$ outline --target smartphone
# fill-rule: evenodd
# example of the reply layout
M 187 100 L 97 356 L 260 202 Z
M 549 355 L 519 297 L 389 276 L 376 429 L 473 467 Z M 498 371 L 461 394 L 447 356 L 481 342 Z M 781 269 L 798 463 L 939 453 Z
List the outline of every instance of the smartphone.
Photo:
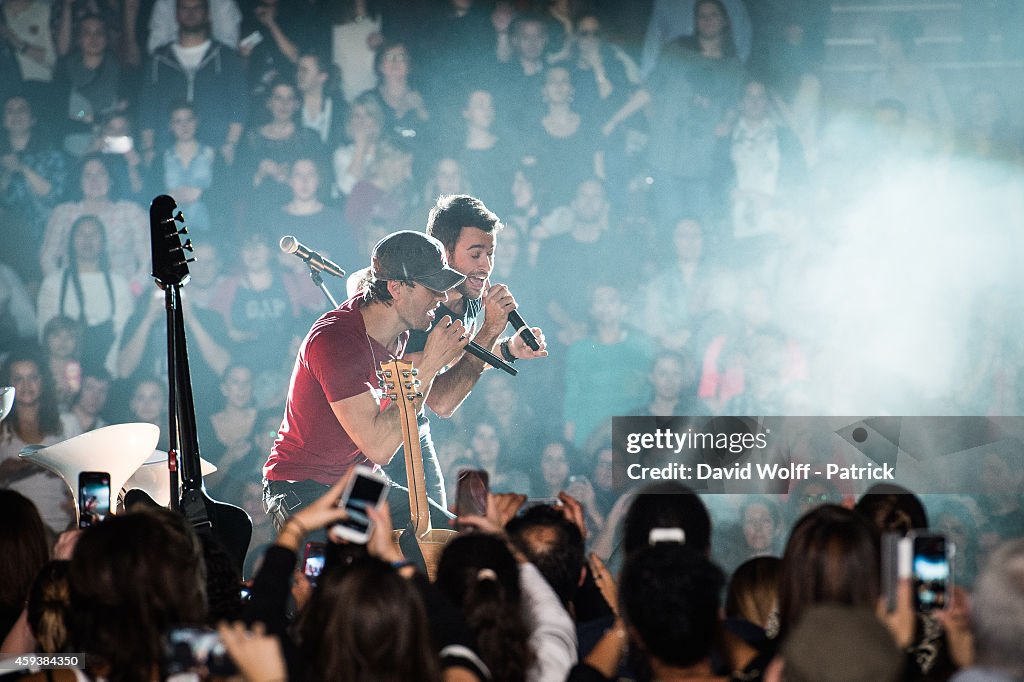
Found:
M 385 498 L 388 486 L 387 480 L 367 466 L 359 465 L 350 479 L 338 506 L 344 507 L 348 514 L 348 518 L 332 526 L 331 531 L 346 541 L 363 544 L 368 540 L 372 524 L 366 513 L 366 508 L 379 506 Z
M 265 39 L 259 30 L 255 30 L 240 40 L 239 45 L 239 49 L 254 48 L 261 43 Z
M 472 515 L 479 516 L 485 516 L 487 512 L 487 500 L 489 489 L 489 474 L 483 469 L 461 469 L 458 474 L 456 493 L 456 516 Z
M 529 509 L 540 506 L 544 506 L 559 507 L 562 503 L 560 499 L 556 497 L 543 497 L 539 498 L 527 498 L 517 513 L 520 516 L 526 513 Z
M 325 560 L 325 544 L 322 542 L 309 542 L 305 544 L 304 559 L 304 564 L 303 573 L 312 586 L 316 586 L 318 577 L 322 571 Z
M 238 673 L 237 668 L 220 640 L 217 632 L 207 628 L 189 627 L 175 627 L 168 631 L 163 641 L 162 670 L 165 678 L 173 675 L 193 673 L 202 676 L 232 676 Z
M 124 135 L 122 136 L 105 136 L 103 139 L 102 153 L 109 154 L 126 154 L 132 150 L 134 144 L 131 136 Z
M 79 528 L 86 528 L 103 521 L 110 512 L 111 491 L 110 486 L 110 474 L 106 472 L 80 472 L 79 477 L 78 488 Z
M 952 587 L 951 549 L 944 534 L 912 533 L 909 537 L 912 549 L 911 577 L 916 611 L 927 612 L 943 609 L 947 606 Z

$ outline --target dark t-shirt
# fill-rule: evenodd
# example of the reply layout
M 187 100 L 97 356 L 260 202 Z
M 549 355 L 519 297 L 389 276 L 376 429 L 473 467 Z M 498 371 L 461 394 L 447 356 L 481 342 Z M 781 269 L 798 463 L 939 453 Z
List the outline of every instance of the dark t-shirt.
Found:
M 370 391 L 376 398 L 381 396 L 376 372 L 380 362 L 402 357 L 408 337 L 406 332 L 400 337 L 396 356 L 367 334 L 357 295 L 319 318 L 314 324 L 301 345 L 291 378 L 283 423 L 263 471 L 268 480 L 289 481 L 312 480 L 331 486 L 354 465 L 370 463 L 338 421 L 329 404 Z M 381 399 L 381 411 L 386 408 L 388 400 Z

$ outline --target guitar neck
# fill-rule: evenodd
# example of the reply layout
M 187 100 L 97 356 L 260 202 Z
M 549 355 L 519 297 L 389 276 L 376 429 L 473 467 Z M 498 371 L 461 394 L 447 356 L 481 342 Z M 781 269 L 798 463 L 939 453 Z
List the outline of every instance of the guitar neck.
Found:
M 422 395 L 417 389 L 416 372 L 411 363 L 398 360 L 393 360 L 381 364 L 385 375 L 394 384 L 394 392 L 391 396 L 400 411 L 411 519 L 416 537 L 421 540 L 428 538 L 432 530 L 425 480 L 425 473 L 419 436 L 415 400 Z

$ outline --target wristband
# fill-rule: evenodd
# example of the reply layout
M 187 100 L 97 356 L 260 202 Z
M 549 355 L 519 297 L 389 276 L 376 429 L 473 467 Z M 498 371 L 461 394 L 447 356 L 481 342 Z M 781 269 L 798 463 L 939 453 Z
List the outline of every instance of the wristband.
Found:
M 398 571 L 406 567 L 413 567 L 416 565 L 413 561 L 406 559 L 402 560 L 396 561 L 389 563 L 394 570 Z
M 499 345 L 500 351 L 502 356 L 505 361 L 511 364 L 515 362 L 517 359 L 511 352 L 509 347 L 510 339 L 504 339 Z

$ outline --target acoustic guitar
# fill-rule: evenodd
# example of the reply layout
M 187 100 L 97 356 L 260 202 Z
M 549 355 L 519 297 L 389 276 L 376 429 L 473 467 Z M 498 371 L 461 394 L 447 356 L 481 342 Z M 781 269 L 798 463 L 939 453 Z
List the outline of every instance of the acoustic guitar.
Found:
M 417 423 L 415 401 L 423 395 L 418 389 L 420 382 L 416 377 L 418 373 L 411 362 L 397 359 L 381 363 L 387 395 L 397 406 L 400 411 L 409 499 L 411 526 L 425 563 L 428 577 L 433 581 L 442 551 L 445 545 L 457 535 L 456 531 L 448 529 L 432 529 L 426 489 L 424 468 Z M 395 537 L 396 543 L 405 531 L 397 530 Z

